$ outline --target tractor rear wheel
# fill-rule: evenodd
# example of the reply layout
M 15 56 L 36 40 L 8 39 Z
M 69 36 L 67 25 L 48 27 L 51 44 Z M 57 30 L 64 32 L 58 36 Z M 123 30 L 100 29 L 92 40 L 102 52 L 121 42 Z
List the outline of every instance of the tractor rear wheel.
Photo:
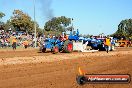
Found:
M 73 45 L 72 41 L 67 41 L 69 40 L 65 41 L 64 46 L 64 52 L 69 53 L 71 53 L 73 50 Z
M 55 54 L 59 52 L 59 50 L 58 46 L 54 46 L 52 50 L 53 52 L 53 54 Z

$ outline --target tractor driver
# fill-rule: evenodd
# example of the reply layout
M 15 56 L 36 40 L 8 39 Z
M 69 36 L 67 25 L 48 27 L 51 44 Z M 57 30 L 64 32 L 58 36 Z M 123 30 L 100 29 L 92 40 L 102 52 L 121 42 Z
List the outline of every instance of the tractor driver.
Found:
M 65 32 L 63 36 L 62 34 L 59 38 L 59 40 L 64 41 L 68 40 L 68 37 Z
M 68 35 L 67 37 L 66 33 L 64 33 L 64 40 L 68 40 Z

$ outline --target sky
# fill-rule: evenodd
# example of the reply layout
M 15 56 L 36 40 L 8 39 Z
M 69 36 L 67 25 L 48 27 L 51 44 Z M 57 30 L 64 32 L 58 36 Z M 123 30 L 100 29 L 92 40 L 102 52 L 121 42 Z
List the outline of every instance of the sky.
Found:
M 35 4 L 36 10 L 35 15 L 36 13 L 36 20 L 41 28 L 45 28 L 44 27 L 45 22 L 49 20 L 52 17 L 66 16 L 66 17 L 75 19 L 72 22 L 75 29 L 79 29 L 79 32 L 82 34 L 88 34 L 97 35 L 101 33 L 105 33 L 106 35 L 114 33 L 118 28 L 118 24 L 119 24 L 121 20 L 132 18 L 132 0 L 35 0 Z M 34 4 L 34 0 L 0 0 L 0 12 L 2 12 L 6 14 L 6 16 L 2 19 L 5 23 L 12 15 L 12 13 L 14 9 L 18 9 L 24 11 L 22 12 L 26 13 L 33 18 L 34 18 L 34 8 L 33 10 Z

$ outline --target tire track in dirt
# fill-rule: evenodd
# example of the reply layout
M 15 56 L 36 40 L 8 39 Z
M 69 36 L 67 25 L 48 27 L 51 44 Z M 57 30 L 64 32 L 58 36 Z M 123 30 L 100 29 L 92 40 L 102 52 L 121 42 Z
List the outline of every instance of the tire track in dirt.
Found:
M 132 55 L 128 56 L 129 55 L 124 55 L 126 56 L 118 57 L 116 56 L 107 58 L 107 57 L 80 58 L 75 60 L 76 59 L 71 60 L 67 60 L 54 62 L 43 63 L 35 64 L 29 64 L 15 65 L 4 67 L 1 66 L 0 69 L 0 85 L 1 83 L 0 88 L 41 88 L 64 88 L 114 88 L 118 87 L 123 88 L 130 88 L 130 85 L 126 84 L 115 84 L 117 85 L 109 84 L 89 84 L 82 86 L 77 85 L 75 80 L 78 68 L 78 66 L 80 66 L 90 74 L 93 73 L 128 73 L 132 75 L 132 69 L 130 65 L 132 61 L 131 58 Z M 123 69 L 126 68 L 128 69 Z
M 96 73 L 102 74 L 106 73 L 111 74 L 131 74 L 132 76 L 132 69 L 131 65 L 132 61 L 131 56 L 132 58 L 131 50 L 128 50 L 123 53 L 123 52 L 125 50 L 116 52 L 118 51 L 111 52 L 108 54 L 106 52 L 88 53 L 79 53 L 65 54 L 51 55 L 51 54 L 46 57 L 50 57 L 46 59 L 50 59 L 52 57 L 57 59 L 50 62 L 46 62 L 30 63 L 19 64 L 1 65 L 0 68 L 0 88 L 131 88 L 132 84 L 132 83 L 128 84 L 89 84 L 81 86 L 76 83 L 76 76 L 78 73 L 78 68 L 79 66 L 88 73 L 91 74 L 98 74 Z M 57 60 L 62 58 L 64 58 L 62 57 L 66 58 L 63 60 Z M 41 56 L 33 56 L 36 57 L 43 57 Z M 105 54 L 106 54 L 108 55 L 104 55 Z M 60 58 L 55 58 L 58 57 Z

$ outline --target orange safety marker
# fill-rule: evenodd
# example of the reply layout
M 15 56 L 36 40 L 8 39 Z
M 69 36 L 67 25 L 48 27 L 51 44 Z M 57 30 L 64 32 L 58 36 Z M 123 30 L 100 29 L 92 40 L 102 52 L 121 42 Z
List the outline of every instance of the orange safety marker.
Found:
M 85 75 L 85 72 L 82 70 L 81 70 L 80 66 L 78 70 L 80 75 Z

